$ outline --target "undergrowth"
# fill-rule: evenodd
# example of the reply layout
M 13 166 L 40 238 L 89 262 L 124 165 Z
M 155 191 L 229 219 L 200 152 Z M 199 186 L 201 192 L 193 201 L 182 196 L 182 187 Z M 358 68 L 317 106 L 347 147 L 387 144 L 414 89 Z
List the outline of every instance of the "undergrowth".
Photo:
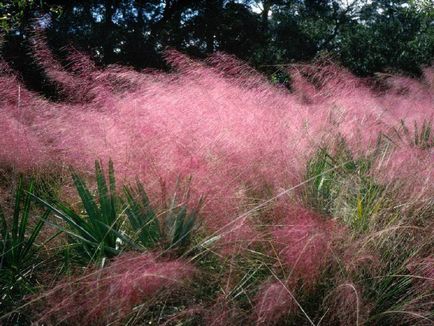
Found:
M 426 68 L 423 81 L 394 76 L 385 81 L 381 93 L 334 64 L 291 66 L 293 78 L 292 94 L 269 84 L 257 73 L 231 57 L 219 53 L 200 63 L 175 52 L 167 52 L 167 60 L 175 69 L 169 73 L 140 72 L 118 67 L 99 68 L 75 51 L 67 70 L 38 42 L 38 64 L 65 95 L 64 102 L 52 103 L 27 90 L 4 63 L 0 62 L 1 129 L 0 150 L 0 322 L 5 324 L 128 325 L 156 324 L 169 325 L 431 325 L 434 321 L 433 180 L 432 68 Z

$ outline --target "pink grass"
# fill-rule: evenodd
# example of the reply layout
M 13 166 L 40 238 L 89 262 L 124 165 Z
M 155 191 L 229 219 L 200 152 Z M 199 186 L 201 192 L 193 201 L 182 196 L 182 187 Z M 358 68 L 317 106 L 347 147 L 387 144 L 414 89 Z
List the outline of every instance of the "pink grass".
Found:
M 302 182 L 307 160 L 320 146 L 332 141 L 339 135 L 343 135 L 354 152 L 360 154 L 372 151 L 380 131 L 388 132 L 403 120 L 409 125 L 433 117 L 432 67 L 425 70 L 426 81 L 390 79 L 390 89 L 381 94 L 369 88 L 366 83 L 333 64 L 299 66 L 295 74 L 294 94 L 268 83 L 265 78 L 243 63 L 223 54 L 217 54 L 202 62 L 194 61 L 176 52 L 168 52 L 167 60 L 175 69 L 170 73 L 154 72 L 137 72 L 127 68 L 109 67 L 103 70 L 96 68 L 92 62 L 73 50 L 70 56 L 71 65 L 67 68 L 59 64 L 44 43 L 42 38 L 36 38 L 35 51 L 38 62 L 46 71 L 49 78 L 61 88 L 65 103 L 56 104 L 46 101 L 25 90 L 17 79 L 5 68 L 1 71 L 3 100 L 0 104 L 4 117 L 0 125 L 3 136 L 0 153 L 0 164 L 20 169 L 41 168 L 56 164 L 71 165 L 85 172 L 92 172 L 94 159 L 113 159 L 118 177 L 122 181 L 132 180 L 137 176 L 143 181 L 154 203 L 161 202 L 162 183 L 168 193 L 173 192 L 178 178 L 192 176 L 191 200 L 196 201 L 203 193 L 208 197 L 203 212 L 206 222 L 204 226 L 212 231 L 219 230 L 248 209 Z M 412 154 L 410 149 L 404 147 L 391 156 L 389 171 L 393 180 L 401 178 L 411 167 L 423 173 L 424 184 L 433 184 L 430 167 L 433 161 L 432 151 L 425 151 L 426 158 L 421 161 Z M 255 235 L 250 223 L 251 215 L 235 228 L 236 239 L 247 242 Z M 405 87 L 407 92 L 396 91 L 397 87 Z
M 336 227 L 333 221 L 327 220 L 323 217 L 303 208 L 295 208 L 290 211 L 287 217 L 283 222 L 281 227 L 276 227 L 274 234 L 275 244 L 279 250 L 278 253 L 282 265 L 287 266 L 287 277 L 296 284 L 298 280 L 303 280 L 304 285 L 307 287 L 314 284 L 330 258 L 333 233 L 336 232 Z
M 135 306 L 155 301 L 159 293 L 165 290 L 167 294 L 185 285 L 196 271 L 189 264 L 179 261 L 160 261 L 150 254 L 138 254 L 130 253 L 117 257 L 104 269 L 88 271 L 85 275 L 74 280 L 64 282 L 52 289 L 35 298 L 37 302 L 43 304 L 43 309 L 40 315 L 42 321 L 50 321 L 54 323 L 64 322 L 76 325 L 104 325 L 114 321 L 119 322 L 129 314 Z
M 255 308 L 255 323 L 258 325 L 277 325 L 281 322 L 283 317 L 291 312 L 294 312 L 297 308 L 293 298 L 289 292 L 290 291 L 284 283 L 277 281 L 264 284 L 257 297 L 257 302 Z

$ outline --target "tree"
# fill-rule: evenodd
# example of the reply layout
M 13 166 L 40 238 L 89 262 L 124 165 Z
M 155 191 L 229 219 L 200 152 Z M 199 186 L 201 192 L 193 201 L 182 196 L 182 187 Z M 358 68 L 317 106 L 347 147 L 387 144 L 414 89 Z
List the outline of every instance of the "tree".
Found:
M 421 64 L 428 64 L 433 60 L 434 46 L 434 40 L 433 36 L 434 30 L 434 16 L 432 11 L 421 9 L 414 3 L 400 0 L 388 1 L 380 0 L 363 6 L 360 11 L 359 23 L 346 26 L 341 39 L 341 46 L 338 52 L 343 63 L 358 74 L 364 75 L 390 68 L 406 71 L 415 74 L 419 73 Z
M 216 51 L 222 51 L 235 55 L 268 74 L 274 73 L 277 68 L 266 68 L 293 62 L 310 60 L 322 52 L 330 53 L 357 74 L 366 75 L 392 68 L 417 74 L 421 65 L 430 63 L 434 58 L 434 6 L 431 0 L 381 0 L 375 1 L 355 0 L 138 0 L 40 1 L 13 0 L 0 5 L 0 23 L 4 32 L 2 51 L 3 58 L 22 75 L 28 87 L 51 97 L 55 96 L 56 90 L 42 74 L 29 51 L 34 25 L 38 24 L 45 28 L 48 44 L 65 65 L 67 59 L 60 49 L 71 45 L 80 50 L 86 52 L 100 65 L 125 64 L 140 69 L 147 67 L 166 69 L 162 54 L 168 48 L 174 48 L 195 57 L 204 57 Z

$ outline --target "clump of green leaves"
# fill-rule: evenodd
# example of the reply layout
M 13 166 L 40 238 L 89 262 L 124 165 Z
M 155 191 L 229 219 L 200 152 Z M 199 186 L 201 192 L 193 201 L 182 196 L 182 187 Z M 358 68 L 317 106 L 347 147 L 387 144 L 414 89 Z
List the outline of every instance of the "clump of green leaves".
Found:
M 195 228 L 197 223 L 197 217 L 202 204 L 202 199 L 200 199 L 198 205 L 189 213 L 185 205 L 178 205 L 176 201 L 176 196 L 174 196 L 170 207 L 164 219 L 164 230 L 162 230 L 165 238 L 165 241 L 169 248 L 177 248 L 184 249 L 190 244 L 192 232 Z
M 147 195 L 142 184 L 138 180 L 135 187 L 127 186 L 124 187 L 124 196 L 126 199 L 125 212 L 128 218 L 134 241 L 138 241 L 144 248 L 152 248 L 159 244 L 164 246 L 169 249 L 176 248 L 183 248 L 187 247 L 191 240 L 191 234 L 197 223 L 197 217 L 202 204 L 202 200 L 200 200 L 197 206 L 193 209 L 190 212 L 185 204 L 178 204 L 176 193 L 173 197 L 168 208 L 161 215 L 161 222 L 157 217 L 157 213 L 151 206 Z
M 93 195 L 83 179 L 74 171 L 71 171 L 73 181 L 78 194 L 81 200 L 83 210 L 79 213 L 67 204 L 59 202 L 53 205 L 38 197 L 34 197 L 46 207 L 51 210 L 54 214 L 62 223 L 58 223 L 52 222 L 55 226 L 66 233 L 70 246 L 83 258 L 90 261 L 106 257 L 111 257 L 116 255 L 120 252 L 117 246 L 117 238 L 122 236 L 119 223 L 117 209 L 117 196 L 115 190 L 115 182 L 113 164 L 109 163 L 108 183 L 105 177 L 103 171 L 99 162 L 95 162 L 95 168 L 97 187 L 97 192 L 96 196 Z
M 321 213 L 342 219 L 346 224 L 357 230 L 363 231 L 368 229 L 370 222 L 370 217 L 380 209 L 383 198 L 384 187 L 376 183 L 369 174 L 373 159 L 372 157 L 354 158 L 351 152 L 347 147 L 345 141 L 341 140 L 337 143 L 336 149 L 332 151 L 323 147 L 308 161 L 305 178 L 310 181 L 305 189 L 305 198 L 309 205 Z
M 51 211 L 45 210 L 41 217 L 37 219 L 32 218 L 33 211 L 31 198 L 34 187 L 34 183 L 31 181 L 27 188 L 24 184 L 22 176 L 18 182 L 17 188 L 15 193 L 14 204 L 11 218 L 7 218 L 3 209 L 0 206 L 0 221 L 1 225 L 0 234 L 0 306 L 4 308 L 16 306 L 17 302 L 21 299 L 23 295 L 32 291 L 34 284 L 34 271 L 38 262 L 38 248 L 37 241 L 43 227 L 44 223 Z M 14 314 L 14 318 L 18 318 L 15 322 L 18 322 L 19 314 Z
M 143 247 L 150 248 L 156 246 L 161 236 L 160 229 L 160 224 L 155 212 L 151 206 L 147 195 L 142 184 L 137 180 L 135 188 L 128 186 L 124 186 L 124 191 L 126 202 L 125 212 L 129 221 L 132 232 L 131 233 L 132 239 L 136 242 L 140 242 Z
M 66 233 L 70 245 L 83 261 L 100 261 L 118 255 L 125 249 L 146 250 L 165 245 L 169 249 L 186 247 L 190 240 L 190 235 L 195 226 L 198 209 L 189 212 L 185 205 L 176 205 L 175 201 L 161 219 L 165 222 L 161 224 L 158 215 L 152 207 L 142 184 L 138 180 L 135 186 L 124 186 L 123 194 L 117 193 L 114 169 L 112 161 L 109 162 L 108 175 L 107 179 L 99 161 L 95 161 L 95 172 L 97 187 L 94 195 L 82 177 L 72 170 L 72 178 L 76 189 L 81 201 L 82 210 L 79 214 L 77 210 L 66 204 L 61 203 L 51 204 L 38 197 L 34 197 L 42 204 L 54 213 L 61 223 L 52 223 L 58 228 Z

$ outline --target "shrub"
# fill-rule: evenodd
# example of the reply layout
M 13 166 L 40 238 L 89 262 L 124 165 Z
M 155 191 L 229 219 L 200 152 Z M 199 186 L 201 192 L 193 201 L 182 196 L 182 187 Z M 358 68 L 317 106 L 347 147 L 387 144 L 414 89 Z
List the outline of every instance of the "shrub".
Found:
M 79 214 L 71 207 L 65 204 L 57 203 L 54 206 L 40 198 L 35 196 L 35 198 L 47 208 L 53 212 L 56 217 L 66 224 L 66 228 L 59 223 L 53 224 L 58 228 L 66 233 L 70 244 L 81 257 L 87 261 L 99 260 L 105 257 L 112 257 L 120 252 L 117 246 L 117 238 L 121 237 L 119 216 L 117 213 L 118 199 L 116 194 L 114 172 L 112 163 L 109 164 L 109 180 L 108 185 L 99 162 L 95 162 L 95 170 L 97 182 L 97 187 L 98 203 L 94 198 L 82 178 L 74 171 L 72 171 L 72 177 L 76 189 L 80 197 L 82 205 L 84 209 L 85 215 Z

